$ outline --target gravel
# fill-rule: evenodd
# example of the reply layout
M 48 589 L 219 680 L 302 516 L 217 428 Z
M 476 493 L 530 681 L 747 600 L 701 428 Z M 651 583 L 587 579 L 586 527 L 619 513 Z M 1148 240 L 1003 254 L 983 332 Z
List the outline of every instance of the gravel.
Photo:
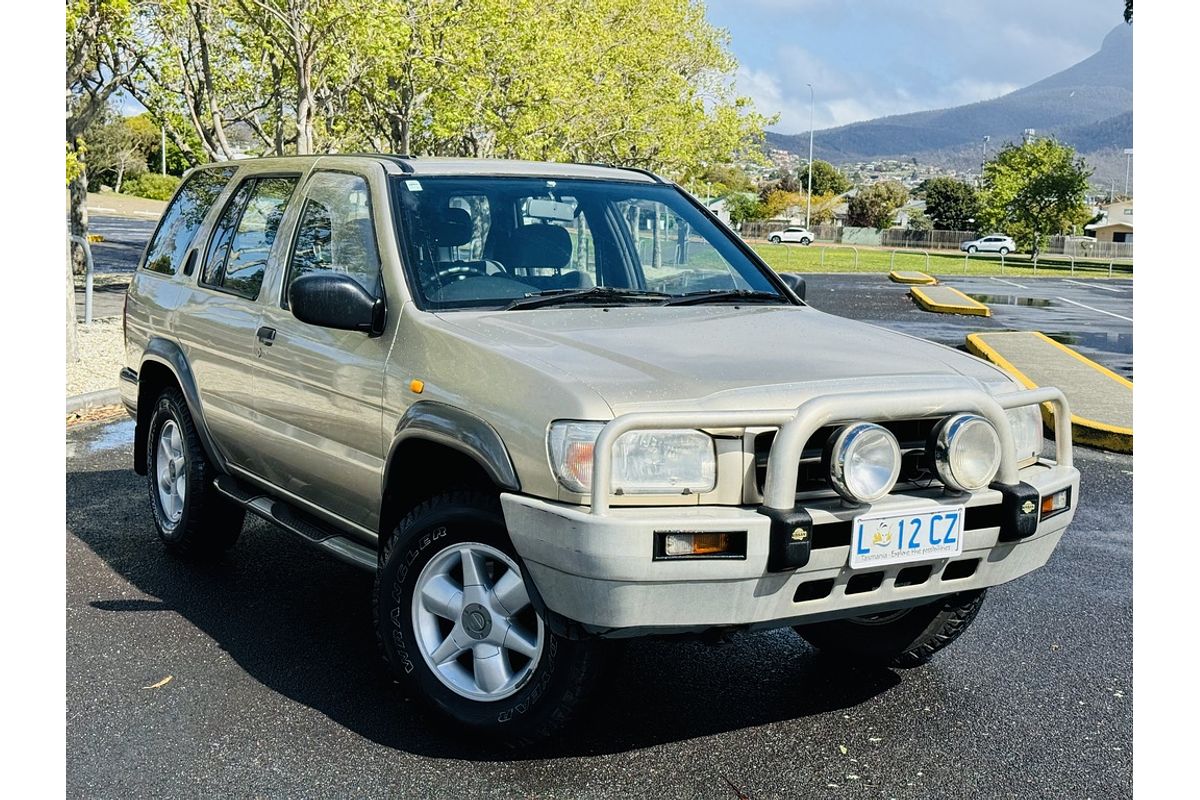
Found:
M 79 324 L 77 330 L 78 361 L 67 364 L 67 378 L 66 397 L 88 392 L 116 388 L 123 359 L 122 321 L 120 316 L 94 320 L 91 326 Z

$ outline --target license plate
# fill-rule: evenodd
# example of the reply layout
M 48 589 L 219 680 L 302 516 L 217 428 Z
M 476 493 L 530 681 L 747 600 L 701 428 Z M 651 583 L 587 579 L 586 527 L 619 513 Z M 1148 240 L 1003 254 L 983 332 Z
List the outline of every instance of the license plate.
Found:
M 965 511 L 964 506 L 948 506 L 926 511 L 911 512 L 904 514 L 869 514 L 855 518 L 853 522 L 849 566 L 854 569 L 953 557 L 961 554 Z

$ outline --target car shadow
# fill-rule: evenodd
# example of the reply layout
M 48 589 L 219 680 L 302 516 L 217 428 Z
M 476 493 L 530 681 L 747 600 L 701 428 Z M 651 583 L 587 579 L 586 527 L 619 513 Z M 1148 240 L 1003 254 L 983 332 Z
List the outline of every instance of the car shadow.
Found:
M 356 733 L 385 746 L 427 756 L 481 760 L 525 760 L 614 753 L 851 708 L 895 686 L 900 680 L 890 670 L 850 667 L 819 656 L 789 630 L 740 635 L 717 647 L 686 639 L 638 639 L 613 648 L 614 663 L 585 719 L 565 734 L 535 748 L 516 751 L 443 729 L 402 693 L 378 656 L 371 620 L 372 576 L 318 553 L 294 537 L 252 517 L 232 552 L 212 563 L 187 562 L 168 555 L 157 542 L 148 513 L 144 480 L 129 470 L 67 473 L 67 530 L 149 599 L 97 598 L 90 606 L 105 613 L 134 614 L 173 610 L 214 640 L 253 678 L 270 689 L 314 709 Z

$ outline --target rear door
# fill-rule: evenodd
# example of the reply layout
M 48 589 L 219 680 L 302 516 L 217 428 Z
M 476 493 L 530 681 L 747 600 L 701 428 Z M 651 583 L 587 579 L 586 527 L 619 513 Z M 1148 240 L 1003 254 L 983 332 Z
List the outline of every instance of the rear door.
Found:
M 195 374 L 209 428 L 230 463 L 256 473 L 262 471 L 252 416 L 258 388 L 255 339 L 261 316 L 260 296 L 269 261 L 276 252 L 275 261 L 281 260 L 286 249 L 277 232 L 299 183 L 300 173 L 282 174 L 251 174 L 243 177 L 225 203 L 204 246 L 196 282 L 180 312 L 176 332 Z
M 382 431 L 382 403 L 384 368 L 399 308 L 390 308 L 386 334 L 377 338 L 361 332 L 328 329 L 299 321 L 288 308 L 288 288 L 297 277 L 325 270 L 351 275 L 374 297 L 384 296 L 379 240 L 388 233 L 387 191 L 382 168 L 366 161 L 354 167 L 313 170 L 303 188 L 295 230 L 279 286 L 274 288 L 272 300 L 264 305 L 260 326 L 265 335 L 256 344 L 261 379 L 254 397 L 262 475 L 272 484 L 333 514 L 372 530 L 377 529 L 382 475 L 386 445 Z

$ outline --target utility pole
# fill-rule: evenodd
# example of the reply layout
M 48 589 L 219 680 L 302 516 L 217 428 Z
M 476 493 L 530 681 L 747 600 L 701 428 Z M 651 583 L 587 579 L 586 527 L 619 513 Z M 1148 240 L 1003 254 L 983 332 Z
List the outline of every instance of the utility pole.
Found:
M 1127 157 L 1127 169 L 1126 171 L 1124 197 L 1129 198 L 1130 196 L 1131 159 L 1133 152 L 1133 148 L 1126 148 L 1124 151 Z
M 815 98 L 813 84 L 809 83 L 807 85 L 810 90 L 810 144 L 808 162 L 808 170 L 806 194 L 807 203 L 805 228 L 809 230 L 811 222 L 811 197 L 813 165 L 813 129 Z
M 165 125 L 160 125 L 161 145 L 160 143 L 161 166 L 161 174 L 166 176 L 166 146 Z

